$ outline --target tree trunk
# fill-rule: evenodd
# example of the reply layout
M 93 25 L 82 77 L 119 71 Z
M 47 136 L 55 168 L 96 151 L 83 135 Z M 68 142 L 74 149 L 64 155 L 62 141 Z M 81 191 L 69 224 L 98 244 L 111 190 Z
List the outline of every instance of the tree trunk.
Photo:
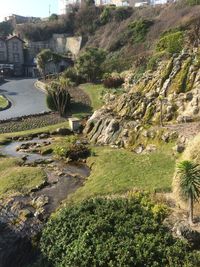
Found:
M 193 224 L 193 199 L 191 195 L 190 194 L 188 202 L 189 206 L 188 205 L 189 210 L 188 211 L 189 215 L 188 220 L 189 218 L 189 224 Z

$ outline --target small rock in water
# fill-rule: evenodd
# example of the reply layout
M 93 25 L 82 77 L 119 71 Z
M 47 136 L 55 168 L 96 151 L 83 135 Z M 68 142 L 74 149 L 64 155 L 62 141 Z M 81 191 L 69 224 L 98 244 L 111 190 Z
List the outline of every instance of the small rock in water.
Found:
M 34 198 L 31 202 L 31 205 L 38 209 L 41 208 L 47 204 L 48 204 L 49 200 L 47 196 L 43 195 L 42 195 L 39 197 Z

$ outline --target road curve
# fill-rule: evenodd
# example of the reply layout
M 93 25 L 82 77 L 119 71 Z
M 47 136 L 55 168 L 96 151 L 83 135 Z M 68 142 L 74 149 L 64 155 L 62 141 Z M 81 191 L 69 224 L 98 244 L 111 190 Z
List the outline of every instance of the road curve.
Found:
M 46 97 L 44 93 L 34 87 L 34 83 L 36 82 L 36 79 L 32 79 L 23 78 L 19 79 L 14 79 L 6 80 L 5 84 L 0 85 L 0 94 L 2 94 L 6 96 L 11 103 L 12 104 L 11 108 L 8 109 L 3 111 L 0 111 L 0 120 L 4 120 L 14 118 L 21 116 L 37 114 L 41 113 L 45 111 L 49 111 L 46 105 Z

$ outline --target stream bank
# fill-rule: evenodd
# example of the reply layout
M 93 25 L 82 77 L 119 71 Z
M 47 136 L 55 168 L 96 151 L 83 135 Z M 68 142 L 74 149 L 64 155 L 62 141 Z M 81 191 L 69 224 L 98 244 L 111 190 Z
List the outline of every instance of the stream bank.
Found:
M 33 166 L 42 168 L 46 175 L 46 179 L 44 183 L 37 188 L 35 188 L 29 193 L 25 195 L 19 194 L 10 195 L 4 199 L 0 199 L 0 231 L 2 235 L 0 239 L 0 267 L 21 267 L 30 262 L 36 253 L 32 247 L 31 243 L 40 233 L 44 225 L 49 217 L 69 195 L 75 192 L 78 188 L 82 186 L 85 180 L 90 175 L 90 170 L 85 163 L 79 162 L 75 162 L 65 163 L 67 161 L 55 159 L 52 154 L 42 155 L 36 152 L 33 153 L 34 148 L 46 145 L 48 146 L 52 141 L 51 137 L 46 138 L 34 138 L 31 140 L 26 140 L 18 141 L 13 140 L 8 144 L 0 148 L 0 153 L 8 157 L 14 157 L 21 158 L 24 166 Z M 15 255 L 22 255 L 18 262 Z

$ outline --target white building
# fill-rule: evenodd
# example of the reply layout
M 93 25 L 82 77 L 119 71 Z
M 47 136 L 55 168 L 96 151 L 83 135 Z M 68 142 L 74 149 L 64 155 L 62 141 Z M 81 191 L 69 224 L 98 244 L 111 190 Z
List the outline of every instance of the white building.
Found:
M 79 5 L 80 5 L 82 1 L 80 0 L 59 0 L 59 15 L 62 15 L 68 13 L 69 9 L 70 11 L 70 6 Z
M 169 2 L 176 1 L 174 0 L 132 0 L 95 0 L 95 2 L 96 6 L 109 5 L 114 5 L 118 7 L 123 6 L 132 6 L 139 7 L 147 5 L 158 5 L 165 4 Z M 83 0 L 59 0 L 59 13 L 60 15 L 68 13 L 73 5 L 80 5 L 85 1 Z

